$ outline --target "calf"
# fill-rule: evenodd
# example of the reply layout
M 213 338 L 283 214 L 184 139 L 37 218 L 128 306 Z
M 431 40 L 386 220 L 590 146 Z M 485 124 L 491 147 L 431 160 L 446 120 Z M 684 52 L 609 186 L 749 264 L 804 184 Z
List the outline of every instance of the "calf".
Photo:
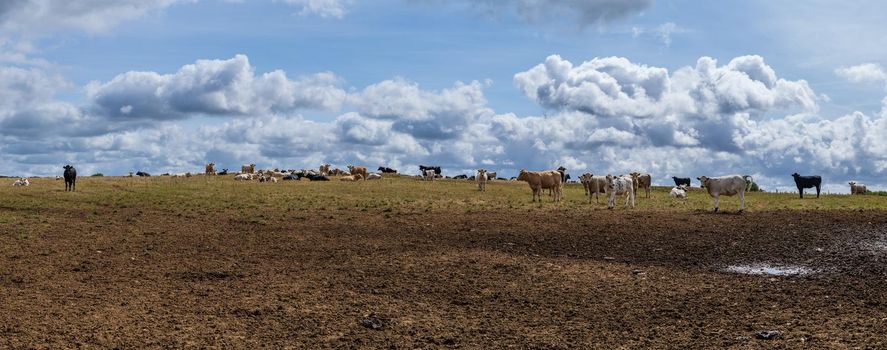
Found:
M 634 177 L 625 175 L 619 176 L 613 176 L 609 174 L 605 177 L 607 181 L 607 186 L 608 208 L 612 209 L 615 205 L 617 195 L 624 195 L 624 206 L 627 207 L 630 205 L 633 209 L 636 204 L 636 196 L 634 182 Z
M 234 177 L 234 180 L 237 181 L 247 181 L 252 180 L 252 174 L 246 173 L 242 174 L 239 174 Z
M 689 178 L 681 178 L 673 176 L 672 178 L 673 178 L 676 187 L 679 186 L 684 185 L 688 187 L 692 186 L 691 185 L 691 179 Z
M 423 180 L 426 181 L 433 181 L 435 177 L 435 171 L 432 169 L 425 169 L 423 173 Z
M 20 178 L 14 182 L 13 185 L 14 186 L 29 186 L 30 184 L 29 180 L 26 178 Z
M 382 175 L 377 173 L 369 173 L 367 176 L 366 180 L 377 180 L 382 179 Z
M 724 195 L 731 196 L 739 194 L 740 202 L 739 212 L 744 211 L 744 195 L 749 185 L 752 181 L 751 176 L 731 175 L 726 176 L 714 177 L 701 176 L 697 178 L 700 182 L 702 187 L 705 188 L 713 199 L 715 210 L 716 213 L 719 208 L 719 196 Z
M 803 191 L 805 188 L 809 188 L 816 187 L 817 199 L 820 195 L 821 177 L 817 175 L 811 176 L 802 176 L 797 173 L 793 173 L 792 176 L 795 182 L 798 189 L 800 198 L 803 199 Z
M 481 191 L 485 191 L 485 188 L 487 180 L 487 171 L 484 169 L 479 169 L 478 171 L 477 169 L 476 181 L 478 186 L 478 190 Z
M 65 169 L 63 174 L 65 182 L 65 191 L 75 191 L 76 180 L 77 174 L 76 170 L 73 166 L 69 165 L 65 165 L 63 168 Z
M 649 198 L 651 190 L 651 174 L 644 174 L 633 172 L 629 175 L 633 178 L 636 193 L 639 189 L 643 189 L 645 192 L 645 198 Z
M 851 195 L 854 194 L 865 195 L 867 191 L 866 185 L 859 183 L 853 182 L 849 182 L 849 183 L 851 190 Z
M 673 198 L 687 199 L 688 188 L 684 185 L 680 185 L 675 187 L 670 191 L 669 196 Z

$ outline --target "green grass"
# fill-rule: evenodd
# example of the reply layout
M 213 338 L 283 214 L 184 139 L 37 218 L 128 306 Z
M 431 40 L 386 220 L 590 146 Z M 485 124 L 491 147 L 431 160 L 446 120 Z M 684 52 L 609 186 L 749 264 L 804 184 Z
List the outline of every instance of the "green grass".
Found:
M 102 212 L 117 210 L 156 210 L 191 216 L 222 212 L 252 220 L 254 214 L 271 208 L 290 213 L 300 210 L 382 210 L 394 213 L 446 210 L 469 213 L 500 209 L 533 210 L 591 210 L 607 208 L 603 196 L 600 203 L 589 203 L 580 184 L 565 185 L 565 200 L 557 205 L 545 194 L 542 203 L 532 203 L 530 190 L 525 182 L 498 181 L 489 183 L 486 192 L 479 192 L 473 182 L 462 180 L 445 180 L 425 182 L 413 177 L 387 177 L 381 180 L 352 183 L 333 181 L 328 182 L 288 181 L 275 184 L 253 182 L 235 182 L 231 176 L 209 177 L 197 176 L 189 178 L 152 177 L 148 178 L 104 177 L 79 177 L 77 192 L 65 193 L 63 181 L 45 178 L 34 178 L 30 187 L 12 187 L 11 182 L 0 187 L 0 222 L 11 223 L 18 219 L 9 211 L 21 211 L 35 216 L 45 210 L 79 211 L 90 220 L 100 221 Z M 746 208 L 751 211 L 786 209 L 887 209 L 887 197 L 874 195 L 824 195 L 819 199 L 812 197 L 801 200 L 791 193 L 747 193 Z M 688 200 L 671 199 L 667 194 L 670 188 L 656 186 L 649 200 L 639 194 L 637 211 L 653 210 L 688 211 L 711 208 L 709 196 L 699 188 L 692 189 Z M 721 197 L 721 209 L 733 211 L 738 207 L 738 197 Z M 616 206 L 621 210 L 621 197 Z

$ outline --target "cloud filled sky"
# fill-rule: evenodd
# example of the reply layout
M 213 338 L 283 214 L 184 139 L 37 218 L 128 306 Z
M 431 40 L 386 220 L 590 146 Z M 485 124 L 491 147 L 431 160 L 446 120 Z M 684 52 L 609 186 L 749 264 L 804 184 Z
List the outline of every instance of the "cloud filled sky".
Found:
M 520 169 L 548 169 L 563 165 L 573 174 L 651 172 L 655 183 L 668 184 L 671 176 L 752 174 L 765 189 L 791 189 L 793 172 L 822 175 L 829 190 L 845 192 L 850 179 L 881 189 L 887 187 L 887 26 L 887 14 L 878 1 L 832 2 L 593 0 L 412 1 L 404 0 L 114 0 L 15 0 L 0 2 L 0 175 L 55 175 L 69 162 L 85 173 L 123 174 L 129 171 L 170 172 L 199 171 L 207 161 L 232 170 L 247 162 L 263 168 L 314 168 L 322 162 L 392 167 L 418 174 L 417 164 L 439 164 L 451 176 L 483 167 L 510 176 Z

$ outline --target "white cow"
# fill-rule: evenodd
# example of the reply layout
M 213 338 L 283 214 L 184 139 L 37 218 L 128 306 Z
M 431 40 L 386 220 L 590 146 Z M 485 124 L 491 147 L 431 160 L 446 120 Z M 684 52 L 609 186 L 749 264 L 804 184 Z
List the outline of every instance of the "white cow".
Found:
M 426 169 L 423 175 L 423 180 L 428 181 L 433 181 L 435 177 L 436 174 L 434 170 L 432 169 Z
M 366 180 L 377 180 L 382 179 L 382 175 L 377 173 L 369 173 L 367 176 Z
M 590 173 L 586 173 L 580 176 L 580 181 L 585 189 L 586 197 L 587 195 L 590 203 L 593 195 L 596 202 L 599 202 L 599 194 L 602 193 L 607 194 L 606 189 L 608 185 L 607 180 L 605 176 L 595 176 Z
M 252 180 L 252 174 L 246 173 L 242 173 L 244 174 L 239 174 L 234 177 L 234 180 L 237 181 L 247 181 Z
M 624 196 L 624 205 L 626 208 L 630 204 L 633 209 L 635 207 L 636 197 L 635 191 L 634 190 L 633 179 L 630 175 L 613 176 L 608 174 L 606 177 L 607 182 L 608 208 L 612 209 L 615 205 L 617 195 L 621 195 Z
M 14 186 L 29 186 L 30 184 L 29 180 L 26 178 L 20 178 L 14 182 L 13 185 Z
M 487 170 L 483 169 L 478 169 L 476 175 L 476 181 L 478 186 L 478 190 L 481 191 L 485 191 L 485 188 L 487 180 L 488 180 L 487 175 Z
M 716 213 L 719 208 L 719 195 L 731 196 L 739 194 L 740 204 L 739 212 L 744 211 L 744 196 L 749 184 L 753 181 L 750 175 L 729 175 L 727 176 L 713 177 L 701 176 L 697 178 L 700 182 L 702 187 L 705 188 L 713 199 L 715 210 Z
M 670 191 L 669 196 L 673 198 L 687 199 L 688 190 L 685 185 L 681 185 L 676 187 L 675 187 Z
M 865 195 L 867 191 L 866 185 L 860 183 L 852 182 L 853 181 L 849 182 L 849 183 L 851 190 L 851 195 L 856 194 Z

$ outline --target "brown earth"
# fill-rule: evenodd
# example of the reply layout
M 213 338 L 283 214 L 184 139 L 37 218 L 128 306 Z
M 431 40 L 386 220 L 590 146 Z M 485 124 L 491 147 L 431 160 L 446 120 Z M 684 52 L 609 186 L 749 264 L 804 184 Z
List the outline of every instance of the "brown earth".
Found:
M 703 212 L 511 210 L 469 213 L 444 211 L 412 212 L 332 210 L 257 213 L 254 219 L 220 213 L 183 214 L 127 208 L 88 212 L 68 211 L 16 212 L 28 220 L 0 223 L 0 348 L 170 348 L 193 347 L 242 348 L 533 348 L 556 349 L 597 348 L 811 348 L 887 348 L 887 216 L 885 211 L 761 211 L 738 215 Z M 727 265 L 764 263 L 803 266 L 816 271 L 806 276 L 743 275 L 724 272 Z M 759 340 L 754 334 L 764 330 L 780 331 L 779 339 Z M 39 235 L 28 235 L 23 227 L 41 227 Z

